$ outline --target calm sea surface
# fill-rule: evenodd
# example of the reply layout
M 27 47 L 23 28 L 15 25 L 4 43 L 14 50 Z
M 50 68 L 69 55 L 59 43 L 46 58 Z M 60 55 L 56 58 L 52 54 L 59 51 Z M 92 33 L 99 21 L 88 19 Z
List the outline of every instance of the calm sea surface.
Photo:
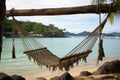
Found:
M 4 72 L 9 74 L 13 73 L 12 74 L 16 73 L 17 74 L 23 75 L 24 74 L 28 74 L 39 71 L 44 71 L 46 68 L 41 69 L 41 68 L 36 65 L 33 61 L 29 61 L 29 60 L 26 55 L 22 53 L 24 51 L 21 40 L 20 38 L 15 38 L 16 54 L 17 59 L 16 57 L 16 59 L 12 59 L 11 56 L 12 52 L 11 54 L 12 47 L 11 49 L 12 45 L 12 39 L 10 38 L 5 38 L 3 42 L 2 61 L 1 59 L 0 66 L 0 72 Z M 51 51 L 51 52 L 59 57 L 63 57 L 65 55 L 71 50 L 86 37 L 70 37 L 68 38 L 36 38 L 37 41 L 41 43 Z M 104 39 L 104 49 L 106 56 L 107 57 L 111 57 L 120 56 L 120 39 Z M 93 48 L 93 52 L 89 55 L 88 60 L 90 61 L 94 60 L 94 63 L 97 59 L 98 43 L 98 41 Z

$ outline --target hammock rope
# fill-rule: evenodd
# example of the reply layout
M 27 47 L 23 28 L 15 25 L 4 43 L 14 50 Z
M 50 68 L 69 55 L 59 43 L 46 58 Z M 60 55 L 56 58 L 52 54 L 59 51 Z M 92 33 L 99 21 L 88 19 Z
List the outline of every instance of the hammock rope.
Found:
M 80 43 L 72 50 L 64 57 L 61 59 L 61 61 L 60 65 L 66 69 L 64 70 L 69 70 L 71 66 L 72 68 L 73 66 L 73 64 L 76 63 L 78 64 L 79 60 L 81 60 L 81 59 L 86 62 L 88 61 L 86 60 L 87 56 L 92 52 L 92 49 L 95 43 L 100 35 L 100 33 L 99 35 L 100 31 L 102 31 L 104 27 L 108 17 L 109 17 L 110 13 L 109 13 L 103 22 L 96 28 L 94 29 L 96 30 L 94 30 Z M 98 53 L 101 55 L 98 55 L 98 61 L 102 59 L 99 58 L 101 58 L 105 55 L 103 54 L 102 50 L 103 52 L 102 42 L 100 41 L 99 45 L 99 49 L 101 52 Z
M 14 40 L 15 34 L 14 36 L 15 29 L 14 31 L 15 25 L 14 26 L 15 23 L 13 21 L 12 26 L 12 58 L 15 59 L 16 58 L 15 51 L 15 38 Z M 14 9 L 13 7 L 11 11 L 10 11 L 11 13 L 11 15 Z
M 28 55 L 28 56 L 31 61 L 31 58 L 33 58 L 35 62 L 39 65 L 44 64 L 42 65 L 50 66 L 54 66 L 52 65 L 57 66 L 59 63 L 59 59 L 56 55 L 52 54 L 49 50 L 37 41 L 32 37 L 31 36 L 28 32 L 24 30 L 20 24 L 16 21 L 14 17 L 12 17 L 19 32 L 18 32 L 20 36 L 25 50 L 24 53 Z M 49 61 L 47 60 L 50 59 Z
M 100 33 L 103 29 L 107 20 L 108 16 L 109 18 L 110 13 L 109 13 L 102 23 L 90 33 L 87 37 L 72 50 L 66 55 L 64 56 L 66 57 L 60 58 L 50 52 L 46 47 L 45 47 L 37 41 L 32 37 L 31 36 L 28 32 L 24 30 L 22 26 L 15 20 L 14 16 L 12 16 L 14 23 L 17 28 L 18 32 L 20 36 L 25 50 L 24 53 L 29 56 L 28 57 L 30 60 L 33 59 L 35 63 L 39 65 L 40 66 L 44 65 L 48 68 L 51 69 L 51 67 L 53 71 L 57 69 L 57 67 L 61 70 L 65 69 L 67 71 L 71 68 L 75 67 L 74 66 L 74 64 L 75 62 L 78 66 L 79 60 L 83 59 L 86 63 L 87 61 L 87 59 L 86 59 L 88 55 L 92 52 L 92 49 L 98 38 L 99 37 L 101 36 Z M 98 60 L 102 60 L 101 57 L 102 56 L 103 58 L 104 54 L 100 54 L 98 58 Z M 102 40 L 101 39 L 99 45 L 101 48 L 102 44 Z M 104 52 L 99 52 L 102 53 Z
M 12 31 L 12 58 L 15 59 L 16 58 L 15 51 L 15 46 L 14 33 L 14 26 L 13 24 Z
M 98 62 L 103 60 L 103 57 L 105 57 L 105 55 L 103 47 L 103 40 L 101 34 L 102 36 L 102 30 L 104 28 L 101 28 L 101 30 L 99 32 L 99 37 L 98 50 L 98 59 L 97 64 L 100 63 Z M 100 10 L 101 12 L 100 8 L 101 10 L 100 5 L 100 1 L 98 0 L 98 6 L 99 18 L 99 23 L 101 26 L 101 15 Z

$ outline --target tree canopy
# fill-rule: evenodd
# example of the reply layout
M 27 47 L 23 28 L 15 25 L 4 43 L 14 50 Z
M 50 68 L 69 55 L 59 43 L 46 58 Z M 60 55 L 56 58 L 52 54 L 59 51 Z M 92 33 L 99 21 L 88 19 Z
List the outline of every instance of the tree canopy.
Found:
M 21 26 L 22 28 L 23 26 L 23 30 L 24 29 L 28 32 L 30 32 L 34 34 L 40 34 L 44 36 L 45 37 L 60 37 L 64 36 L 64 30 L 66 29 L 59 29 L 58 27 L 54 27 L 56 26 L 52 24 L 46 25 L 45 25 L 42 23 L 33 22 L 27 21 L 17 21 Z M 14 24 L 13 26 L 13 20 L 11 20 L 5 19 L 4 30 L 5 34 L 7 32 L 12 32 L 12 25 L 13 27 L 14 25 L 15 29 L 16 34 L 18 32 L 16 28 Z

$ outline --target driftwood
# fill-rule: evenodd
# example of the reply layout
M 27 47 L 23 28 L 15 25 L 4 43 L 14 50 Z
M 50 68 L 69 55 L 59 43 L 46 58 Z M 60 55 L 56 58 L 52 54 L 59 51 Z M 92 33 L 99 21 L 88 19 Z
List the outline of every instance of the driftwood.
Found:
M 60 8 L 53 8 L 39 9 L 28 9 L 24 10 L 26 9 L 13 10 L 11 15 L 11 13 L 11 11 L 9 10 L 6 11 L 6 16 L 12 16 L 12 15 L 15 16 L 39 16 L 37 15 L 41 16 L 45 16 L 49 15 L 47 16 L 52 15 L 62 15 L 77 14 L 83 14 L 88 13 L 86 14 L 91 13 L 99 13 L 98 6 L 99 5 L 87 5 L 85 6 L 72 7 Z M 111 10 L 111 12 L 116 12 L 117 10 L 117 4 L 116 3 L 112 3 L 112 5 L 110 4 L 102 4 L 100 5 L 100 9 L 101 13 L 109 13 L 110 8 Z

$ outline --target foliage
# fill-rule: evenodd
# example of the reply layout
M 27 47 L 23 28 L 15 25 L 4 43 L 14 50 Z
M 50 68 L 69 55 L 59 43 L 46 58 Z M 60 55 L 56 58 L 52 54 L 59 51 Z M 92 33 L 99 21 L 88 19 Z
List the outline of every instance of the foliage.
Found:
M 102 3 L 115 1 L 117 5 L 117 13 L 120 14 L 120 0 L 96 0 L 92 0 L 92 4 L 98 4 L 98 1 L 102 4 Z
M 113 24 L 114 18 L 114 16 L 117 14 L 115 13 L 111 13 L 109 17 L 109 20 L 111 24 Z
M 42 34 L 43 36 L 50 37 L 60 37 L 64 36 L 64 29 L 60 29 L 54 26 L 53 24 L 45 25 L 41 23 L 26 21 L 27 22 L 22 21 L 18 21 L 18 22 L 23 28 L 24 29 L 29 32 L 32 32 L 36 34 Z M 4 30 L 4 32 L 12 32 L 12 28 L 14 25 L 13 24 L 13 20 L 11 20 L 5 19 Z M 16 26 L 15 28 L 15 32 L 17 32 Z
M 92 0 L 92 4 L 98 4 L 100 2 L 100 3 L 103 3 L 106 2 L 107 0 Z M 100 1 L 98 2 L 98 1 Z
M 116 0 L 116 2 L 118 6 L 118 8 L 117 12 L 120 16 L 120 0 Z
M 92 4 L 96 4 L 100 3 L 101 4 L 107 2 L 115 1 L 117 5 L 117 13 L 111 13 L 109 17 L 109 20 L 112 25 L 113 23 L 115 15 L 116 17 L 120 17 L 120 0 L 92 0 Z M 99 1 L 99 2 L 98 3 L 98 1 Z

